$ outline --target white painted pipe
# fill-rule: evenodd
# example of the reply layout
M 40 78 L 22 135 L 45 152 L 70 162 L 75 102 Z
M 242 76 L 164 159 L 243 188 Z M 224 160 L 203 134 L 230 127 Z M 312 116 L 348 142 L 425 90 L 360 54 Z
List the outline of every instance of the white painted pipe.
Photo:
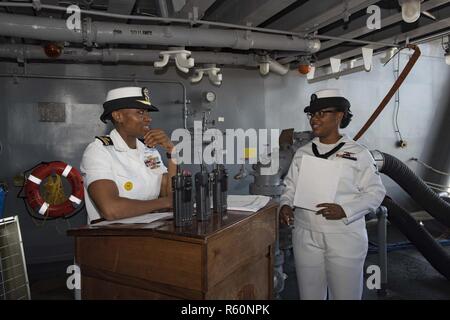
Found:
M 65 41 L 79 43 L 83 42 L 83 37 L 82 32 L 71 30 L 67 27 L 65 20 L 19 15 L 0 13 L 0 35 L 17 37 L 53 41 Z
M 158 4 L 161 17 L 166 18 L 170 17 L 169 16 L 169 12 L 166 0 L 158 0 Z
M 89 62 L 106 62 L 110 63 L 129 62 L 153 64 L 153 62 L 161 60 L 160 51 L 154 50 L 124 49 L 115 48 L 113 49 L 93 49 L 89 51 L 81 48 L 73 48 L 67 47 L 63 48 L 61 55 L 56 58 L 50 58 L 45 53 L 43 47 L 35 45 L 0 44 L 0 58 L 4 58 L 24 60 L 80 61 Z M 221 53 L 199 51 L 191 53 L 197 63 L 227 65 L 254 67 L 258 67 L 258 56 L 251 54 L 243 54 Z
M 310 84 L 326 80 L 333 79 L 337 79 L 341 76 L 347 75 L 358 72 L 364 71 L 368 72 L 369 71 L 365 69 L 364 65 L 363 65 L 343 70 L 336 73 L 332 73 L 323 75 L 310 79 L 308 79 L 308 83 Z
M 288 73 L 290 67 L 282 65 L 275 60 L 268 58 L 267 61 L 269 66 L 269 70 L 280 75 L 284 75 Z
M 81 9 L 79 13 L 95 16 L 127 20 L 152 21 L 152 22 L 177 23 L 192 25 L 199 25 L 232 29 L 253 31 L 272 34 L 287 35 L 295 37 L 304 37 L 304 33 L 286 31 L 267 28 L 256 27 L 213 21 L 207 21 L 194 18 L 185 19 L 177 18 L 154 17 L 139 15 L 130 15 L 118 14 L 95 10 L 85 10 Z M 67 8 L 62 6 L 50 5 L 43 4 L 38 1 L 33 1 L 33 3 L 5 2 L 0 2 L 0 7 L 25 8 L 32 8 L 36 10 L 49 10 L 62 12 L 66 12 Z M 335 40 L 342 42 L 347 42 L 358 43 L 367 45 L 370 44 L 391 47 L 398 47 L 398 44 L 360 40 L 342 37 L 337 37 L 322 35 L 314 35 L 314 39 Z M 320 41 L 317 41 L 318 46 L 317 51 L 320 49 Z
M 270 34 L 240 30 L 207 29 L 201 28 L 193 28 L 173 26 L 135 25 L 101 22 L 91 22 L 87 20 L 83 21 L 80 32 L 67 28 L 65 20 L 0 13 L 0 35 L 52 41 L 65 41 L 90 45 L 94 43 L 101 44 L 138 44 L 178 46 L 224 47 L 242 50 L 257 49 L 270 50 L 299 51 L 313 53 L 320 49 L 320 41 L 291 36 Z

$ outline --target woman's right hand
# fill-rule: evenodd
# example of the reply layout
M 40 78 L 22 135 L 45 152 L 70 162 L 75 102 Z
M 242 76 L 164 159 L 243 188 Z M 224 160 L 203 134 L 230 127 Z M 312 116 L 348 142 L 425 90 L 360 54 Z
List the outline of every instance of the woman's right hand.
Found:
M 150 129 L 144 136 L 144 144 L 145 144 L 150 147 L 157 147 L 155 146 L 160 145 L 167 151 L 165 152 L 171 153 L 173 150 L 174 146 L 172 142 L 165 132 L 161 129 Z
M 290 225 L 294 222 L 294 217 L 293 210 L 290 206 L 284 205 L 281 209 L 279 213 L 279 218 L 281 223 L 289 226 Z

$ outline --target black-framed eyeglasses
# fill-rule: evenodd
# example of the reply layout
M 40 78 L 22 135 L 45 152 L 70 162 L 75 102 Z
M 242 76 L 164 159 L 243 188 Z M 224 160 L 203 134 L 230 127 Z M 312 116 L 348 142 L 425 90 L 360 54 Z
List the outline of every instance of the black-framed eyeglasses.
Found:
M 321 110 L 313 113 L 309 112 L 306 114 L 309 120 L 316 116 L 320 119 L 324 118 L 326 114 L 327 113 L 334 113 L 339 112 L 336 110 Z

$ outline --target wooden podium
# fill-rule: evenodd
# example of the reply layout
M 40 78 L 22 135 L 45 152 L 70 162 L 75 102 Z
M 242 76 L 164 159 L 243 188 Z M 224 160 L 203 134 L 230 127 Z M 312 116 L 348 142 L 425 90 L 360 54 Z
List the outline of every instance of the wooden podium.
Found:
M 75 260 L 81 270 L 81 299 L 272 299 L 274 246 L 278 229 L 277 205 L 271 201 L 267 206 L 255 213 L 231 211 L 222 220 L 215 213 L 208 222 L 195 222 L 189 227 L 175 228 L 173 220 L 164 220 L 146 224 L 123 225 L 119 224 L 97 227 L 93 225 L 69 230 L 68 235 L 75 237 Z

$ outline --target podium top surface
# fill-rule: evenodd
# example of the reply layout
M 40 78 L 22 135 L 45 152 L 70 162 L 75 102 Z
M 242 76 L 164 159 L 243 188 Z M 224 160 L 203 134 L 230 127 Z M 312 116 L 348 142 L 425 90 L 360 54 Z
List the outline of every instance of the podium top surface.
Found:
M 173 238 L 179 240 L 183 240 L 191 242 L 203 242 L 210 237 L 219 233 L 239 223 L 242 223 L 259 215 L 270 214 L 271 211 L 276 213 L 277 203 L 270 201 L 265 207 L 256 212 L 230 211 L 222 218 L 214 212 L 208 221 L 197 221 L 194 215 L 192 225 L 181 227 L 175 227 L 174 219 L 159 220 L 146 224 L 116 224 L 97 226 L 95 224 L 87 225 L 77 228 L 68 230 L 67 233 L 69 236 L 80 237 L 103 236 L 150 236 L 164 238 Z

